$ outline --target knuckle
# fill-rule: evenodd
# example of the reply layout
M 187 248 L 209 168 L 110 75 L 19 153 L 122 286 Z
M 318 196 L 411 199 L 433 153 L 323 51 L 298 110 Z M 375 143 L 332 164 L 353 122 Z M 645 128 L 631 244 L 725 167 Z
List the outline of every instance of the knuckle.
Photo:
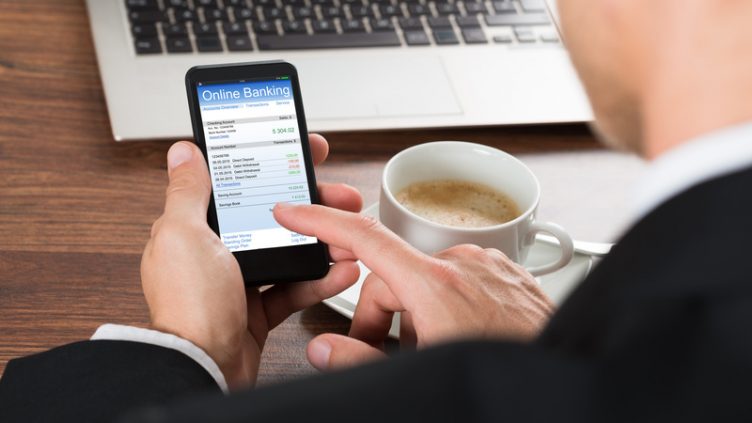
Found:
M 166 189 L 166 195 L 169 196 L 177 192 L 186 191 L 198 188 L 204 190 L 210 189 L 210 187 L 207 183 L 206 180 L 196 173 L 186 169 L 179 169 L 174 172 Z
M 460 274 L 456 266 L 452 262 L 445 260 L 435 259 L 429 267 L 430 274 L 433 280 L 440 281 L 444 283 L 455 284 L 461 279 Z
M 514 262 L 510 259 L 507 255 L 501 251 L 495 248 L 489 248 L 485 250 L 485 254 L 489 261 L 495 264 L 506 265 Z
M 323 301 L 326 297 L 326 292 L 324 288 L 323 284 L 310 281 L 304 282 L 307 286 L 309 291 L 309 295 L 319 301 Z
M 476 245 L 472 244 L 461 244 L 449 248 L 443 251 L 444 255 L 450 257 L 475 257 L 483 255 L 486 251 L 484 249 Z
M 189 224 L 177 222 L 173 219 L 160 218 L 158 231 L 153 235 L 154 244 L 154 248 L 158 250 L 166 250 L 168 252 L 177 246 L 189 241 L 189 235 L 192 230 Z
M 363 296 L 367 298 L 370 297 L 378 291 L 378 280 L 370 274 L 366 278 L 363 284 L 361 291 Z
M 151 227 L 150 233 L 150 237 L 154 238 L 159 231 L 161 227 L 163 220 L 163 216 L 160 216 L 159 218 L 155 220 Z
M 367 233 L 374 232 L 378 232 L 383 230 L 383 224 L 377 219 L 371 216 L 367 215 L 360 214 L 358 219 L 358 225 L 363 231 Z

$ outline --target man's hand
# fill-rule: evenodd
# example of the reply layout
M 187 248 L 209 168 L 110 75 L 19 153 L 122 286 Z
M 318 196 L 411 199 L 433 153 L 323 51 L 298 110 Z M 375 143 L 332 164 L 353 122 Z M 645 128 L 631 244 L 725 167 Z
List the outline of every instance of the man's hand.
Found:
M 308 360 L 319 369 L 336 368 L 383 356 L 382 348 L 389 331 L 394 312 L 401 312 L 401 342 L 420 347 L 463 338 L 475 337 L 529 340 L 537 334 L 553 311 L 553 306 L 530 274 L 499 251 L 470 245 L 456 246 L 432 256 L 423 254 L 399 238 L 374 219 L 357 214 L 318 206 L 298 206 L 279 204 L 275 209 L 275 217 L 283 226 L 300 233 L 317 237 L 329 245 L 335 259 L 344 260 L 360 259 L 372 272 L 364 283 L 348 337 L 331 334 L 320 335 L 308 345 Z
M 269 331 L 293 313 L 317 303 L 344 290 L 357 280 L 359 272 L 356 262 L 347 258 L 338 259 L 323 280 L 275 286 L 261 293 L 254 289 L 245 289 L 238 263 L 216 234 L 208 227 L 206 214 L 211 192 L 211 184 L 205 161 L 199 149 L 190 142 L 177 142 L 168 153 L 169 185 L 167 189 L 164 214 L 154 223 L 141 263 L 142 285 L 150 309 L 152 325 L 155 329 L 175 334 L 192 342 L 201 348 L 219 365 L 231 389 L 255 382 L 262 348 Z M 319 191 L 323 204 L 357 213 L 362 205 L 360 194 L 353 188 L 343 185 L 319 184 Z M 328 145 L 323 137 L 311 134 L 310 139 L 314 163 L 324 162 L 328 152 Z

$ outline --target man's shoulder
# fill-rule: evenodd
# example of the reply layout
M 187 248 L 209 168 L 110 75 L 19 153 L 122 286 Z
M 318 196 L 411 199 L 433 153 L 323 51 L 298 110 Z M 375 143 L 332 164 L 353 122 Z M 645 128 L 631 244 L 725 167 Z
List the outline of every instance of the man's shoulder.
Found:
M 616 245 L 611 255 L 593 275 L 593 279 L 606 278 L 621 281 L 620 287 L 657 296 L 677 291 L 692 292 L 719 292 L 719 285 L 732 284 L 741 289 L 752 291 L 752 284 L 745 283 L 752 269 L 752 260 L 747 259 L 748 237 L 752 235 L 752 197 L 749 193 L 752 186 L 752 166 L 736 172 L 715 178 L 689 188 L 665 202 L 634 225 Z
M 602 352 L 606 345 L 619 345 L 630 340 L 632 335 L 647 338 L 655 334 L 657 345 L 683 330 L 694 330 L 714 319 L 717 324 L 737 324 L 739 319 L 752 319 L 752 308 L 747 312 L 745 308 L 752 298 L 752 261 L 748 256 L 747 238 L 752 234 L 752 196 L 748 195 L 752 180 L 752 167 L 696 185 L 661 205 L 631 228 L 606 257 L 564 303 L 544 332 L 541 341 L 550 345 L 557 345 L 572 351 Z M 735 309 L 737 323 L 726 313 Z

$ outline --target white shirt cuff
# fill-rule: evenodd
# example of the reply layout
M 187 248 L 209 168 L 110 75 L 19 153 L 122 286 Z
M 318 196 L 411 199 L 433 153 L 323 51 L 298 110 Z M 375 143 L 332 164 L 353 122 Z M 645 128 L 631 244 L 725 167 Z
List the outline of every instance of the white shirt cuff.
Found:
M 188 356 L 204 368 L 209 373 L 219 386 L 223 392 L 228 393 L 228 386 L 224 376 L 219 368 L 212 358 L 203 350 L 191 342 L 187 340 L 174 335 L 154 330 L 129 326 L 113 324 L 104 324 L 99 327 L 92 336 L 90 340 L 94 341 L 99 340 L 112 340 L 138 342 L 154 345 L 175 350 Z

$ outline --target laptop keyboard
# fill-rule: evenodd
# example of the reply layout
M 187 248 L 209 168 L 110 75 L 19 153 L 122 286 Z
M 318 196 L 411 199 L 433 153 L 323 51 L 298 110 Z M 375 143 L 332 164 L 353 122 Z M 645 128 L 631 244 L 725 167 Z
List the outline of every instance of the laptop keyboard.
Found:
M 267 50 L 348 48 L 478 44 L 495 43 L 529 45 L 560 42 L 545 10 L 544 0 L 252 0 L 124 0 L 136 54 L 147 54 Z

